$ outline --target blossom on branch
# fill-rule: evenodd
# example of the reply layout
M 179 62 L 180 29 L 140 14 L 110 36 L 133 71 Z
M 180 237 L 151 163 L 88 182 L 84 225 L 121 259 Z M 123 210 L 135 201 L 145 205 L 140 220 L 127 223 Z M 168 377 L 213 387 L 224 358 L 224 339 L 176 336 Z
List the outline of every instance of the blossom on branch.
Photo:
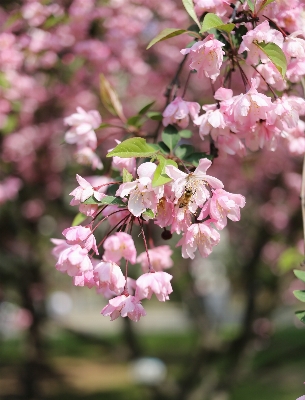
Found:
M 109 304 L 105 306 L 101 312 L 102 315 L 106 316 L 110 316 L 112 321 L 116 319 L 120 316 L 124 317 L 128 316 L 132 320 L 136 322 L 139 321 L 140 317 L 146 315 L 146 313 L 138 298 L 134 296 L 129 295 L 129 296 L 122 295 L 109 300 Z
M 189 66 L 191 70 L 196 70 L 198 73 L 198 77 L 201 78 L 205 76 L 211 79 L 213 83 L 219 75 L 221 66 L 223 61 L 223 57 L 225 53 L 222 48 L 225 44 L 214 38 L 214 34 L 209 34 L 203 41 L 199 41 L 194 44 L 191 48 L 187 48 L 180 51 L 183 55 L 190 54 L 191 62 Z

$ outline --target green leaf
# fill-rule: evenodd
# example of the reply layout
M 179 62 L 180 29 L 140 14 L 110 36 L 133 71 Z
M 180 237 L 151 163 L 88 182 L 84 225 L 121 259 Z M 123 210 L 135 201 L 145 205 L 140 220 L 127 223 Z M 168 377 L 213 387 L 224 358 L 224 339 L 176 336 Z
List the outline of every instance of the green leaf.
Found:
M 197 16 L 195 11 L 194 6 L 193 0 L 182 0 L 184 6 L 187 12 L 190 16 L 196 23 L 199 27 L 200 29 L 200 23 Z
M 148 112 L 147 115 L 147 117 L 153 120 L 157 120 L 160 121 L 164 118 L 163 117 L 161 112 L 157 112 L 151 111 L 153 112 Z
M 150 209 L 145 209 L 147 210 L 142 213 L 142 217 L 147 221 L 147 220 L 155 218 L 155 216 L 154 212 Z
M 182 130 L 178 132 L 181 138 L 183 138 L 187 139 L 191 138 L 193 133 L 189 130 Z
M 270 60 L 275 66 L 278 69 L 284 79 L 286 73 L 287 67 L 287 61 L 284 53 L 281 49 L 280 47 L 273 43 L 257 42 L 252 42 L 254 43 L 265 53 Z
M 305 283 L 305 271 L 299 270 L 295 270 L 293 271 L 296 277 L 300 280 Z
M 305 323 L 305 311 L 303 310 L 304 311 L 299 311 L 295 312 L 295 314 L 297 317 L 301 322 Z
M 249 9 L 253 12 L 251 13 L 254 13 L 254 2 L 253 4 L 252 0 L 247 0 L 248 5 Z
M 157 150 L 148 144 L 144 138 L 131 138 L 124 141 L 119 144 L 110 152 L 105 157 L 110 157 L 117 156 L 122 158 L 139 157 L 149 157 L 158 152 Z
M 290 247 L 283 251 L 280 256 L 277 263 L 278 268 L 281 273 L 285 273 L 295 268 L 296 265 L 300 264 L 304 257 L 303 257 L 295 247 Z
M 165 127 L 162 133 L 162 139 L 163 141 L 168 147 L 171 151 L 173 150 L 179 141 L 180 140 L 180 136 L 177 129 L 172 125 L 167 125 L 169 126 Z
M 166 175 L 165 171 L 165 167 L 168 165 L 173 165 L 176 167 L 178 167 L 176 162 L 172 160 L 168 159 L 166 159 L 162 156 L 158 156 L 158 159 L 159 163 L 156 169 L 154 174 L 152 183 L 152 187 L 156 187 L 162 185 L 171 181 L 172 179 Z
M 187 161 L 191 163 L 195 166 L 197 167 L 199 165 L 199 161 L 203 158 L 213 159 L 212 158 L 212 156 L 205 154 L 207 153 L 201 152 L 196 152 L 190 155 L 185 158 L 185 161 Z
M 191 145 L 185 144 L 183 144 L 179 146 L 175 149 L 175 155 L 181 159 L 183 160 L 187 157 L 194 153 L 195 152 L 195 148 Z
M 264 1 L 263 1 L 258 11 L 257 10 L 257 14 L 265 8 L 266 6 L 275 1 L 276 0 L 266 0 Z
M 213 13 L 207 13 L 204 18 L 200 32 L 201 33 L 208 31 L 214 28 L 228 32 L 230 32 L 234 29 L 235 25 L 236 24 L 231 23 L 225 24 L 223 22 L 218 16 Z
M 126 170 L 128 169 L 123 168 L 122 175 L 123 179 L 123 183 L 130 182 L 133 180 L 133 175 Z
M 293 293 L 295 297 L 299 300 L 303 302 L 305 302 L 305 290 L 294 290 Z
M 115 205 L 119 206 L 126 207 L 127 205 L 121 198 L 112 196 L 106 196 L 102 198 L 102 199 L 99 203 L 99 204 L 106 205 Z
M 169 154 L 170 153 L 170 149 L 168 147 L 164 142 L 160 141 L 159 143 L 158 141 L 158 145 L 161 150 L 161 152 L 165 154 Z
M 118 116 L 121 120 L 125 121 L 126 117 L 124 116 L 123 111 L 122 105 L 119 99 L 117 94 L 103 74 L 100 74 L 100 93 L 103 104 L 108 111 L 112 114 Z
M 94 204 L 100 204 L 100 201 L 97 200 L 92 196 L 91 195 L 88 199 L 83 202 L 83 204 L 91 204 L 89 205 Z
M 113 196 L 107 196 L 103 197 L 101 201 L 96 200 L 93 196 L 90 196 L 88 199 L 83 202 L 83 204 L 96 204 L 100 206 L 103 205 L 115 205 L 122 206 L 126 207 L 126 205 L 122 200 L 121 198 Z
M 1 72 L 0 73 L 0 86 L 4 88 L 9 88 L 10 86 L 10 85 L 9 81 L 8 81 L 6 76 L 5 73 Z
M 143 107 L 139 112 L 140 115 L 143 115 L 154 105 L 155 101 L 152 102 Z
M 141 115 L 136 115 L 127 119 L 127 125 L 135 126 L 136 127 L 140 127 L 145 121 Z
M 5 135 L 9 134 L 15 130 L 18 124 L 18 119 L 16 115 L 14 114 L 8 114 L 5 119 L 5 121 L 4 125 L 1 130 L 2 134 Z
M 108 123 L 103 123 L 96 129 L 103 129 L 101 128 L 111 127 L 112 125 Z
M 168 155 L 170 153 L 170 149 L 166 146 L 164 142 L 158 142 L 158 144 L 152 143 L 149 145 L 151 146 L 158 151 L 161 151 L 163 154 Z
M 167 28 L 163 30 L 156 36 L 156 37 L 151 40 L 146 49 L 148 50 L 151 47 L 155 44 L 161 41 L 166 40 L 173 37 L 180 35 L 187 32 L 187 31 L 183 29 L 171 28 Z
M 72 226 L 76 226 L 82 223 L 87 217 L 87 216 L 81 213 L 78 213 L 73 220 L 72 225 Z

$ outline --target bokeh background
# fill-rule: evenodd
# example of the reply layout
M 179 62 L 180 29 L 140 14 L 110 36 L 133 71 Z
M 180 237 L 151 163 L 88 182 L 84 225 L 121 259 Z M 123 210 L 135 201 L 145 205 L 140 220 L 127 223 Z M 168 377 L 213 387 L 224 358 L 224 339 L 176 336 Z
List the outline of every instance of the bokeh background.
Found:
M 291 292 L 304 287 L 294 277 L 292 270 L 298 268 L 303 259 L 302 222 L 300 200 L 302 157 L 290 154 L 279 144 L 275 152 L 263 151 L 249 154 L 243 159 L 236 157 L 215 160 L 211 174 L 223 180 L 226 190 L 246 196 L 247 203 L 239 223 L 230 223 L 223 233 L 221 242 L 208 259 L 182 260 L 179 248 L 174 253 L 172 300 L 161 304 L 154 300 L 143 303 L 148 315 L 137 323 L 122 318 L 113 322 L 99 314 L 106 301 L 92 289 L 73 286 L 70 278 L 55 270 L 50 237 L 61 238 L 61 231 L 70 225 L 77 211 L 69 206 L 69 194 L 77 185 L 74 175 L 95 176 L 109 172 L 109 161 L 104 160 L 104 171 L 98 171 L 76 163 L 73 146 L 65 144 L 63 119 L 80 106 L 86 110 L 99 109 L 104 121 L 114 120 L 101 103 L 99 92 L 99 74 L 103 73 L 118 92 L 128 118 L 149 102 L 156 100 L 154 110 L 161 111 L 165 104 L 164 94 L 183 58 L 179 51 L 190 41 L 190 37 L 181 37 L 162 42 L 146 52 L 146 46 L 153 37 L 165 27 L 188 27 L 191 23 L 179 0 L 108 0 L 40 0 L 1 0 L 0 5 L 0 126 L 1 134 L 0 195 L 0 399 L 80 399 L 127 400 L 131 399 L 220 400 L 287 400 L 294 399 L 305 392 L 302 384 L 305 378 L 305 331 L 293 314 L 300 307 Z M 203 104 L 212 101 L 210 82 L 192 77 L 185 99 Z M 121 129 L 107 128 L 98 132 L 99 154 L 103 158 L 108 149 L 114 147 L 114 138 L 122 139 L 125 133 Z M 153 232 L 155 244 L 165 244 L 157 228 Z M 174 248 L 178 238 L 174 236 L 168 243 Z M 145 129 L 155 129 L 157 122 L 152 121 Z M 182 87 L 187 75 L 186 70 L 180 77 Z M 233 88 L 238 88 L 240 79 L 236 75 Z M 144 246 L 139 242 L 139 254 Z M 200 146 L 195 135 L 194 144 Z

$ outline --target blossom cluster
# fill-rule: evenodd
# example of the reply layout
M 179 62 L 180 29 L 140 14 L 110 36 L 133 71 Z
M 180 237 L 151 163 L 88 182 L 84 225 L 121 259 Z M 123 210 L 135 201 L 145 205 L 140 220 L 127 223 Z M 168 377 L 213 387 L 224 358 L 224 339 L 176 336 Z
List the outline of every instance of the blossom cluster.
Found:
M 121 127 L 138 137 L 120 142 L 107 153 L 112 158 L 112 169 L 121 173 L 114 181 L 107 175 L 93 183 L 77 174 L 78 187 L 71 192 L 71 206 L 78 206 L 82 216 L 92 218 L 87 225 L 71 227 L 62 231 L 67 240 L 54 239 L 54 255 L 58 258 L 56 268 L 72 277 L 75 285 L 93 287 L 110 300 L 101 313 L 115 319 L 120 315 L 138 321 L 145 313 L 141 301 L 155 294 L 159 301 L 167 301 L 172 290 L 171 275 L 163 270 L 172 266 L 170 246 L 153 246 L 148 227 L 153 223 L 163 229 L 163 239 L 169 238 L 175 233 L 182 236 L 176 245 L 181 248 L 183 258 L 194 259 L 197 249 L 202 257 L 208 257 L 220 240 L 220 231 L 226 227 L 228 220 L 240 221 L 240 209 L 245 206 L 245 196 L 225 191 L 223 181 L 207 173 L 214 159 L 228 154 L 246 156 L 247 152 L 265 148 L 274 151 L 280 141 L 285 141 L 291 154 L 305 154 L 304 122 L 299 118 L 305 115 L 305 100 L 296 92 L 292 92 L 293 85 L 305 75 L 305 47 L 304 32 L 285 25 L 284 15 L 289 9 L 274 3 L 255 2 L 255 10 L 249 9 L 249 5 L 237 2 L 235 11 L 226 1 L 195 2 L 195 9 L 200 15 L 205 12 L 203 23 L 194 43 L 181 50 L 189 70 L 189 76 L 182 95 L 178 95 L 174 82 L 161 118 L 165 129 L 161 135 L 162 141 L 157 143 L 159 132 L 153 135 L 154 148 L 143 139 L 143 126 L 149 117 L 148 110 L 151 104 L 129 119 L 125 117 L 115 91 L 102 79 L 102 101 L 112 111 Z M 96 153 L 98 141 L 95 130 L 103 127 L 101 115 L 96 110 L 86 111 L 79 106 L 76 113 L 64 119 L 69 128 L 65 138 L 67 143 L 76 145 L 79 157 L 88 157 L 93 168 L 102 168 L 102 162 Z M 209 80 L 215 102 L 201 106 L 198 102 L 184 100 L 191 72 L 196 72 L 194 80 L 205 82 Z M 191 120 L 197 137 L 210 144 L 209 151 L 203 153 L 180 140 L 185 137 L 190 138 L 192 133 L 179 132 L 189 127 Z M 132 234 L 135 229 L 140 230 L 146 251 L 138 256 Z M 97 245 L 94 233 L 105 220 L 111 228 Z M 130 264 L 141 263 L 143 273 L 136 281 L 129 277 Z M 216 14 L 211 17 L 214 25 L 221 33 L 204 33 L 210 30 L 204 28 L 212 12 Z M 300 25 L 299 15 L 294 14 L 296 27 Z M 280 14 L 274 19 L 274 9 Z M 113 194 L 113 184 L 117 186 Z

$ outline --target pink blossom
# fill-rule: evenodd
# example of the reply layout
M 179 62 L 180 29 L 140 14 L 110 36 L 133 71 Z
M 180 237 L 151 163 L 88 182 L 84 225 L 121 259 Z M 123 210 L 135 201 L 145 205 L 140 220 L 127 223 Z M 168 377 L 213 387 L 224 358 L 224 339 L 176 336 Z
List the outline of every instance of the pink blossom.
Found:
M 246 94 L 241 94 L 236 97 L 231 99 L 230 103 L 226 108 L 226 112 L 231 122 L 231 129 L 235 131 L 245 132 L 246 130 L 251 129 L 255 125 L 257 121 L 262 120 L 268 120 L 269 114 L 275 109 L 275 105 L 272 103 L 271 98 L 263 94 L 258 92 L 256 88 L 256 81 L 252 79 L 251 87 Z
M 89 288 L 96 286 L 96 281 L 95 283 L 94 277 L 93 270 L 89 270 L 87 271 L 81 272 L 81 275 L 73 276 L 73 284 L 76 286 L 84 287 L 85 286 Z
M 68 117 L 64 119 L 65 124 L 71 126 L 65 137 L 66 142 L 72 144 L 76 143 L 79 148 L 88 147 L 95 150 L 97 146 L 97 142 L 96 135 L 93 129 L 97 129 L 100 125 L 102 121 L 101 117 L 98 111 L 92 110 L 88 112 L 84 111 L 81 107 L 77 107 L 77 113 L 73 114 Z
M 84 165 L 89 165 L 91 166 L 93 170 L 98 169 L 103 169 L 103 164 L 101 160 L 94 150 L 93 150 L 89 147 L 82 147 L 74 153 L 74 157 L 79 164 Z
M 64 230 L 62 233 L 66 237 L 68 245 L 73 245 L 78 244 L 82 247 L 86 248 L 89 252 L 92 248 L 94 250 L 96 254 L 98 254 L 98 250 L 96 245 L 96 241 L 94 236 L 92 233 L 91 229 L 86 227 L 80 226 L 74 226 Z
M 162 271 L 171 267 L 172 267 L 173 263 L 171 256 L 173 252 L 167 244 L 162 246 L 158 246 L 154 248 L 148 250 L 148 253 L 151 265 L 154 271 Z M 147 254 L 146 252 L 142 252 L 137 258 L 137 263 L 140 263 L 144 272 L 149 272 L 149 266 Z
M 164 197 L 162 197 L 159 201 L 156 214 L 155 223 L 156 224 L 162 228 L 166 227 L 172 224 L 172 223 L 174 219 L 174 203 L 168 199 Z
M 240 208 L 243 208 L 245 205 L 245 199 L 243 195 L 229 193 L 222 189 L 216 189 L 213 193 L 212 198 L 210 198 L 203 208 L 198 218 L 200 220 L 205 219 L 209 214 L 213 221 L 213 222 L 217 229 L 223 229 L 227 224 L 227 217 L 233 221 L 240 221 Z
M 77 244 L 67 248 L 60 253 L 59 258 L 56 264 L 56 269 L 62 272 L 66 272 L 70 276 L 80 276 L 83 272 L 88 271 L 93 269 L 93 267 L 89 257 L 88 256 L 88 250 L 84 248 Z
M 243 157 L 246 155 L 246 149 L 244 145 L 241 141 L 236 134 L 231 133 L 229 129 L 225 128 L 226 129 L 213 129 L 211 132 L 211 136 L 215 142 L 217 147 L 219 151 L 232 155 L 237 154 L 238 156 Z
M 0 204 L 6 202 L 6 201 L 14 199 L 17 195 L 22 186 L 22 181 L 18 178 L 9 176 L 9 177 L 4 180 L 0 183 Z
M 109 304 L 105 306 L 101 312 L 102 315 L 106 316 L 110 316 L 112 321 L 116 319 L 120 316 L 124 317 L 128 316 L 132 320 L 136 322 L 139 321 L 140 317 L 146 315 L 146 313 L 138 298 L 132 296 L 128 296 L 122 295 L 109 300 Z
M 123 198 L 129 195 L 128 206 L 129 211 L 135 216 L 138 217 L 148 208 L 153 210 L 153 212 L 156 212 L 158 201 L 163 195 L 164 187 L 160 186 L 153 188 L 152 183 L 153 176 L 156 169 L 156 164 L 149 162 L 147 162 L 142 164 L 138 167 L 137 171 L 139 178 L 134 181 L 121 184 L 119 188 L 115 194 Z
M 195 102 L 188 102 L 184 101 L 181 97 L 176 97 L 165 109 L 163 113 L 163 125 L 166 126 L 170 124 L 177 124 L 181 128 L 186 128 L 189 123 L 189 116 L 190 114 L 192 119 L 196 118 L 200 110 L 200 105 Z
M 196 13 L 198 15 L 203 15 L 205 12 L 214 13 L 219 16 L 222 17 L 231 12 L 232 12 L 230 6 L 230 1 L 228 0 L 194 0 Z
M 77 174 L 76 178 L 80 186 L 79 186 L 70 193 L 71 196 L 74 196 L 74 200 L 73 198 L 70 203 L 72 205 L 78 205 L 82 203 L 88 199 L 89 197 L 94 196 L 96 200 L 100 200 L 105 196 L 102 192 L 105 190 L 95 190 L 95 189 L 88 181 Z
M 50 13 L 49 8 L 37 1 L 33 1 L 26 4 L 22 6 L 21 10 L 23 18 L 29 22 L 30 26 L 38 26 L 42 24 Z
M 302 59 L 292 59 L 287 68 L 286 75 L 289 81 L 294 82 L 298 82 L 305 74 L 305 57 Z
M 240 54 L 246 51 L 248 52 L 246 60 L 247 64 L 253 65 L 257 65 L 260 59 L 262 63 L 270 62 L 269 58 L 259 48 L 255 43 L 256 42 L 274 43 L 282 48 L 284 39 L 282 34 L 277 30 L 270 28 L 268 21 L 264 21 L 264 22 L 256 26 L 256 28 L 247 32 L 247 34 L 242 37 L 243 39 L 238 52 Z
M 211 132 L 214 128 L 222 130 L 226 127 L 226 123 L 223 115 L 220 109 L 217 108 L 217 104 L 210 104 L 212 105 L 203 106 L 202 109 L 206 111 L 203 115 L 199 116 L 194 120 L 194 124 L 199 126 L 199 133 L 200 137 L 204 140 L 204 136 L 205 136 L 211 133 Z
M 52 250 L 52 254 L 56 257 L 58 258 L 61 253 L 68 248 L 72 247 L 68 244 L 67 244 L 66 240 L 61 239 L 51 238 L 50 240 L 55 246 Z
M 287 86 L 286 81 L 285 81 L 280 73 L 273 63 L 269 62 L 266 62 L 268 63 L 258 65 L 256 68 L 259 73 L 258 75 L 257 73 L 257 79 L 259 79 L 259 85 L 262 90 L 268 90 L 268 87 L 266 83 L 273 87 L 277 90 L 279 91 L 283 91 Z
M 125 286 L 126 280 L 119 266 L 115 263 L 111 261 L 102 261 L 96 265 L 94 269 L 94 279 L 100 288 L 104 287 L 112 292 L 117 295 L 120 295 L 123 291 Z
M 190 66 L 189 64 L 190 69 L 198 71 L 198 77 L 201 78 L 205 76 L 209 78 L 214 82 L 219 75 L 221 66 L 223 61 L 223 55 L 226 53 L 221 49 L 224 45 L 223 43 L 214 38 L 213 34 L 206 37 L 203 41 L 199 41 L 195 43 L 192 47 L 181 50 L 181 53 L 185 55 L 190 53 L 191 61 Z
M 111 226 L 115 226 L 116 225 L 130 214 L 130 212 L 126 209 L 121 208 L 115 205 L 108 205 L 104 210 L 103 208 L 102 215 L 104 216 L 108 216 L 107 220 Z
M 295 33 L 291 35 L 286 37 L 283 46 L 283 51 L 285 54 L 288 62 L 289 62 L 291 58 L 299 58 L 297 59 L 305 58 L 305 40 L 294 36 L 299 32 L 295 32 Z
M 187 230 L 190 225 L 191 227 L 192 221 L 193 212 L 191 212 L 187 206 L 180 207 L 178 203 L 175 207 L 175 212 L 174 219 L 171 226 L 171 233 L 175 232 L 178 234 Z
M 277 145 L 277 139 L 279 136 L 280 131 L 273 125 L 266 123 L 266 121 L 259 121 L 247 134 L 245 141 L 246 146 L 252 151 L 256 151 L 260 148 L 267 147 L 269 150 L 274 151 Z
M 290 130 L 297 127 L 300 115 L 305 115 L 305 102 L 302 98 L 295 96 L 290 96 L 284 95 L 275 101 L 275 105 L 276 107 L 274 111 L 274 115 L 275 125 L 278 129 L 282 131 L 282 135 L 289 133 Z
M 133 264 L 136 262 L 136 250 L 133 239 L 129 234 L 122 232 L 118 232 L 113 235 L 109 236 L 105 241 L 103 246 L 104 246 L 105 251 L 104 255 L 104 259 L 108 261 L 118 262 L 122 258 L 124 258 Z
M 154 292 L 159 301 L 169 300 L 169 294 L 173 291 L 170 282 L 171 278 L 172 280 L 172 275 L 162 271 L 158 271 L 160 272 L 146 273 L 139 277 L 136 282 L 136 297 L 140 299 L 146 298 L 150 299 Z
M 204 222 L 199 224 L 194 224 L 190 226 L 185 234 L 179 241 L 176 246 L 182 246 L 182 257 L 194 259 L 195 255 L 194 252 L 198 249 L 202 257 L 207 257 L 211 253 L 214 246 L 218 244 L 220 240 L 220 236 L 218 231 L 211 227 L 209 221 Z
M 201 207 L 210 196 L 210 193 L 208 189 L 209 186 L 215 189 L 219 188 L 223 188 L 222 182 L 216 178 L 213 177 L 206 174 L 206 170 L 211 166 L 212 162 L 207 159 L 201 159 L 198 166 L 193 173 L 187 174 L 172 166 L 166 166 L 166 174 L 173 179 L 172 185 L 172 189 L 175 195 L 175 204 L 180 202 L 186 190 L 191 193 L 190 200 L 187 205 L 188 209 L 194 213 L 198 207 Z M 180 208 L 181 203 L 179 205 Z
M 79 212 L 87 216 L 89 216 L 94 217 L 97 212 L 99 207 L 98 206 L 97 204 L 80 204 L 79 207 Z

